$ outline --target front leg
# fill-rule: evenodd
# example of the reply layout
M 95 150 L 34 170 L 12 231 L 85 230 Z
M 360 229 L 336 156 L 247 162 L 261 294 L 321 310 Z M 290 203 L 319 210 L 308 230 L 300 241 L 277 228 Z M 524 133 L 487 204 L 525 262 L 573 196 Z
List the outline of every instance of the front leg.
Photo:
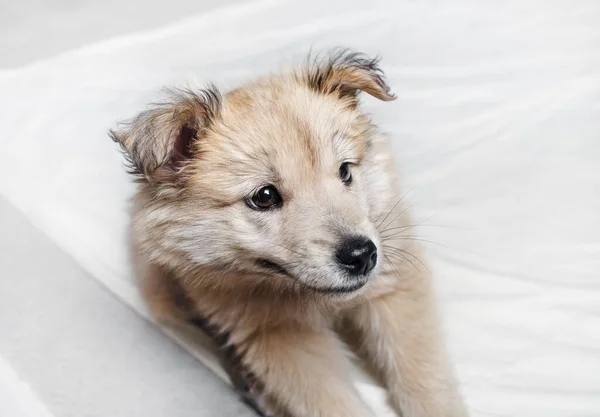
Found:
M 329 330 L 319 331 L 307 328 L 300 329 L 293 326 L 262 331 L 247 342 L 238 346 L 244 367 L 248 369 L 256 380 L 256 390 L 253 395 L 258 406 L 265 414 L 280 417 L 374 417 L 353 386 L 347 371 L 347 363 L 336 335 Z
M 368 359 L 380 373 L 389 391 L 392 404 L 398 413 L 404 417 L 464 417 L 468 414 L 459 395 L 453 373 L 447 361 L 442 341 L 439 334 L 430 290 L 429 277 L 423 272 L 400 270 L 400 266 L 395 266 L 396 270 L 385 273 L 379 277 L 380 284 L 387 282 L 388 287 L 379 293 L 368 294 L 369 300 L 351 312 L 349 317 L 354 328 L 359 330 L 360 346 Z

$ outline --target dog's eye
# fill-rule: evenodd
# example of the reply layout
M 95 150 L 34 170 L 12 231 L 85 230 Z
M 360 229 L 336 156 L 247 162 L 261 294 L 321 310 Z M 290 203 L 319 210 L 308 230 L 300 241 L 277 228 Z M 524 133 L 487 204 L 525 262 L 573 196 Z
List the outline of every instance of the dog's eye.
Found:
M 281 197 L 277 190 L 274 186 L 270 185 L 269 186 L 265 186 L 259 189 L 256 193 L 246 200 L 247 204 L 252 208 L 256 210 L 265 210 L 273 208 L 280 207 L 283 202 Z
M 352 183 L 352 175 L 349 167 L 350 163 L 346 162 L 341 165 L 339 169 L 339 176 L 343 183 L 348 184 Z

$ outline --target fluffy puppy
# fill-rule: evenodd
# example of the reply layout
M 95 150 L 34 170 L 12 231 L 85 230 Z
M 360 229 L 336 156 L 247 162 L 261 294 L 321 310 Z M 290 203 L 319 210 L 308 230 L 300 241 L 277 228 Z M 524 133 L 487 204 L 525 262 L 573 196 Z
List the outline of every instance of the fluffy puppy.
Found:
M 132 218 L 132 233 L 143 292 L 157 318 L 193 321 L 214 337 L 222 347 L 233 383 L 266 415 L 301 417 L 363 417 L 374 415 L 359 396 L 349 377 L 340 332 L 379 374 L 389 392 L 391 404 L 403 417 L 462 417 L 466 415 L 439 337 L 428 275 L 420 263 L 420 251 L 405 233 L 413 227 L 399 192 L 394 164 L 386 139 L 359 108 L 358 95 L 361 91 L 386 102 L 393 99 L 376 59 L 346 51 L 337 51 L 288 73 L 266 77 L 222 95 L 213 87 L 200 91 L 172 90 L 169 100 L 146 111 L 110 135 L 122 147 L 139 182 Z

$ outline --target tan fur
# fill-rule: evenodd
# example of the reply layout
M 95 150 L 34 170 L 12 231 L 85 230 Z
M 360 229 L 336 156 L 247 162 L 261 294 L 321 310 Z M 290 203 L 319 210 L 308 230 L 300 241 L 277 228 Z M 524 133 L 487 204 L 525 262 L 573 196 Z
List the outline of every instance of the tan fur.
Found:
M 351 331 L 358 336 L 354 345 L 374 365 L 388 388 L 392 405 L 405 417 L 461 417 L 466 415 L 439 337 L 428 273 L 418 263 L 421 256 L 413 241 L 402 237 L 412 224 L 398 190 L 395 169 L 387 141 L 358 107 L 357 94 L 360 89 L 382 100 L 393 100 L 375 60 L 345 52 L 326 60 L 315 60 L 298 71 L 262 79 L 219 97 L 213 89 L 208 93 L 183 92 L 165 104 L 144 113 L 112 137 L 121 144 L 141 178 L 132 221 L 133 235 L 143 292 L 157 317 L 177 320 L 201 317 L 215 334 L 228 334 L 225 345 L 230 347 L 251 382 L 250 391 L 265 412 L 281 416 L 304 417 L 348 417 L 373 415 L 357 394 L 349 378 L 341 341 L 334 329 Z M 378 246 L 379 262 L 365 287 L 345 295 L 325 293 L 320 290 L 344 286 L 348 279 L 331 263 L 332 255 L 342 235 L 366 235 Z M 283 207 L 265 212 L 252 211 L 244 200 L 258 188 L 268 184 L 276 185 L 283 199 Z M 352 162 L 353 185 L 345 186 L 338 177 L 339 165 L 346 161 Z M 267 269 L 257 259 L 285 265 L 286 274 Z M 190 148 L 177 155 L 172 150 L 182 143 Z M 188 144 L 185 134 L 193 136 Z

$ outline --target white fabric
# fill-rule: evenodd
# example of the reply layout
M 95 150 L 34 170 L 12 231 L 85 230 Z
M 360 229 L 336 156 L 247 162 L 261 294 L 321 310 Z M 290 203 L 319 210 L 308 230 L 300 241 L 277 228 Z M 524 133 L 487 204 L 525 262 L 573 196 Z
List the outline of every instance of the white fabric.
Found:
M 52 417 L 52 415 L 44 406 L 35 395 L 27 384 L 19 378 L 18 374 L 11 368 L 7 361 L 0 356 L 0 415 L 19 417 Z
M 600 3 L 594 0 L 421 1 L 288 1 L 262 0 L 239 3 L 188 16 L 178 22 L 90 44 L 22 67 L 0 70 L 0 194 L 10 200 L 89 272 L 125 302 L 145 315 L 127 263 L 125 239 L 129 199 L 134 189 L 122 167 L 122 158 L 105 133 L 116 120 L 135 115 L 165 85 L 200 85 L 213 80 L 224 90 L 276 68 L 279 62 L 297 61 L 308 50 L 340 44 L 384 57 L 382 65 L 399 100 L 390 104 L 364 100 L 378 124 L 390 134 L 413 212 L 423 224 L 418 234 L 445 246 L 430 245 L 427 252 L 440 297 L 451 352 L 469 408 L 474 416 L 573 417 L 600 415 L 600 85 Z M 362 391 L 376 403 L 382 391 L 364 382 Z
M 0 417 L 61 417 L 74 416 L 97 417 L 165 417 L 215 417 L 249 417 L 255 415 L 229 387 L 137 313 L 111 294 L 43 232 L 35 228 L 21 212 L 0 196 L 0 315 Z

